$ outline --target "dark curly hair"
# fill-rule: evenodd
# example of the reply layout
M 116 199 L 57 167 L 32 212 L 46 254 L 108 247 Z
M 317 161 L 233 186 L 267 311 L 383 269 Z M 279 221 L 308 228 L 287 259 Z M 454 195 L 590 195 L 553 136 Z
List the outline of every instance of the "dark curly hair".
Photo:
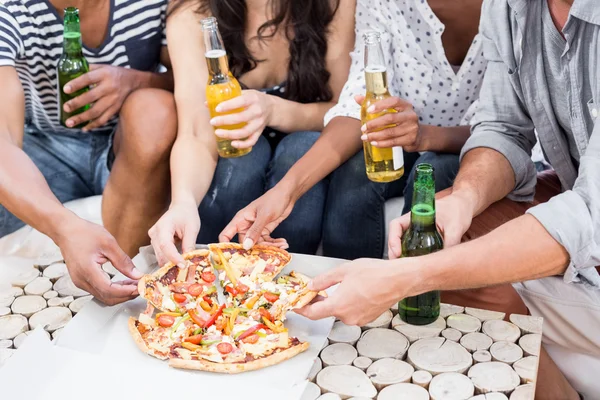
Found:
M 327 71 L 325 58 L 328 46 L 327 41 L 328 29 L 339 6 L 339 0 L 269 0 L 273 18 L 269 20 L 259 27 L 256 38 L 262 40 L 273 37 L 279 29 L 284 29 L 290 44 L 290 59 L 286 84 L 286 98 L 290 100 L 305 103 L 331 100 L 333 96 L 329 84 L 330 73 Z M 175 0 L 169 12 L 170 15 L 185 4 L 198 3 L 194 5 L 196 13 L 212 15 L 217 19 L 229 59 L 230 68 L 233 75 L 239 77 L 255 68 L 261 61 L 252 56 L 246 45 L 245 35 L 247 11 L 246 0 Z M 271 28 L 269 35 L 264 33 Z

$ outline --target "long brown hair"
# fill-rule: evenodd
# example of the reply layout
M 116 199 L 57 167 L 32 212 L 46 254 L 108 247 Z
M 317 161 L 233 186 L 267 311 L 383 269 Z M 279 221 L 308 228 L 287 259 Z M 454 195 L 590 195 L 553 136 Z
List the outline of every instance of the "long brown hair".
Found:
M 284 29 L 290 45 L 290 58 L 285 96 L 290 100 L 305 103 L 331 100 L 333 96 L 329 84 L 330 74 L 326 68 L 327 38 L 329 26 L 339 6 L 339 0 L 269 0 L 273 17 L 259 27 L 256 39 L 263 40 L 273 37 L 279 29 Z M 231 71 L 235 77 L 239 77 L 255 68 L 261 60 L 256 59 L 247 48 L 245 34 L 247 23 L 247 11 L 246 0 L 175 0 L 169 13 L 171 14 L 185 4 L 194 3 L 195 11 L 200 14 L 210 14 L 217 19 L 222 37 L 228 54 Z

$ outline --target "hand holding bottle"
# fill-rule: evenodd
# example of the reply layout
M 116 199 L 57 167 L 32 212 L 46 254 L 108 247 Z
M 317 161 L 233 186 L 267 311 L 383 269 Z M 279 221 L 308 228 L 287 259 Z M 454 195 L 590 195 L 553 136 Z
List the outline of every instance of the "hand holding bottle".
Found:
M 82 128 L 85 132 L 103 126 L 113 117 L 118 114 L 127 96 L 134 90 L 137 81 L 136 74 L 140 72 L 129 69 L 107 65 L 90 65 L 90 71 L 71 81 L 64 86 L 64 92 L 68 94 L 75 93 L 84 88 L 91 87 L 90 90 L 64 104 L 63 108 L 65 112 L 71 112 L 91 103 L 95 105 L 78 115 L 71 116 L 66 122 L 67 127 L 75 127 L 81 124 L 90 122 Z
M 387 113 L 371 120 L 365 123 L 361 128 L 363 133 L 361 140 L 371 143 L 374 147 L 384 148 L 400 146 L 407 152 L 425 151 L 424 142 L 417 115 L 414 110 L 411 104 L 397 97 L 393 96 L 377 102 L 369 107 L 367 111 L 372 114 L 377 114 L 390 109 L 396 110 L 396 113 Z M 365 98 L 364 96 L 356 96 L 355 100 L 361 106 Z
M 215 135 L 220 138 L 232 140 L 232 146 L 239 149 L 250 148 L 257 142 L 265 128 L 269 125 L 273 109 L 271 97 L 264 93 L 254 90 L 243 90 L 241 96 L 228 100 L 222 102 L 216 107 L 216 111 L 225 115 L 218 116 L 211 119 L 210 123 L 215 127 Z M 234 126 L 244 124 L 244 126 L 238 129 L 218 129 L 222 126 Z

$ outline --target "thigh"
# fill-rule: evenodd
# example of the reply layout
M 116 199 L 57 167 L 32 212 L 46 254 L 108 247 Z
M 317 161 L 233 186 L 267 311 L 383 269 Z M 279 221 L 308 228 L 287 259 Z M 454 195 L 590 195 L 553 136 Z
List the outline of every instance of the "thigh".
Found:
M 61 135 L 54 136 L 43 134 L 27 129 L 23 141 L 23 150 L 43 175 L 54 196 L 62 203 L 92 195 L 91 183 L 89 177 L 89 143 L 86 137 L 80 139 Z M 23 226 L 23 222 L 0 205 L 0 237 L 13 232 Z
M 448 188 L 452 186 L 458 172 L 460 162 L 459 159 L 459 155 L 443 153 L 424 152 L 417 160 L 410 171 L 404 192 L 405 202 L 403 214 L 409 212 L 411 208 L 412 202 L 414 178 L 417 165 L 423 163 L 431 164 L 434 169 L 435 184 L 436 188 L 436 193 Z
M 244 156 L 236 158 L 219 158 L 211 185 L 200 205 L 199 209 L 202 225 L 198 239 L 200 243 L 214 242 L 218 240 L 218 235 L 236 213 L 257 198 L 264 194 L 267 168 L 271 157 L 270 146 L 265 138 L 261 136 L 250 153 Z
M 273 237 L 284 237 L 290 245 L 290 251 L 307 254 L 315 254 L 321 241 L 323 214 L 328 184 L 326 179 L 315 185 L 302 196 L 296 203 L 291 213 L 277 228 L 273 233 Z M 312 146 L 320 136 L 320 132 L 312 132 L 308 131 L 292 133 L 279 142 L 276 148 L 275 153 L 269 167 L 267 178 L 267 185 L 270 189 L 277 184 L 289 170 Z

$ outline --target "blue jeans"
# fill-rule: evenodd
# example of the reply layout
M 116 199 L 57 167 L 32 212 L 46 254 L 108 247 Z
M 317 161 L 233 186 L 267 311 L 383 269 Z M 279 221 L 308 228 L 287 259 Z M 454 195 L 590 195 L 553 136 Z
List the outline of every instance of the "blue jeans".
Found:
M 266 138 L 262 135 L 249 154 L 243 157 L 228 159 L 220 158 L 209 190 L 199 208 L 202 224 L 197 243 L 217 243 L 219 234 L 235 215 L 239 211 L 278 183 L 289 170 L 312 146 L 319 136 L 320 132 L 296 132 L 286 136 L 276 147 L 273 153 Z M 306 193 L 296 204 L 291 214 L 273 233 L 273 237 L 285 237 L 290 245 L 290 251 L 309 254 L 316 254 L 321 238 L 323 211 L 326 194 L 326 183 L 321 182 Z
M 62 203 L 77 199 L 101 194 L 107 182 L 109 174 L 107 159 L 112 153 L 112 135 L 86 133 L 68 134 L 42 133 L 28 126 L 25 130 L 23 145 L 23 150 L 29 157 L 42 173 L 53 193 Z M 0 204 L 0 238 L 17 230 L 25 224 Z
M 435 187 L 436 193 L 448 188 L 452 186 L 459 170 L 459 155 L 455 154 L 425 152 L 417 160 L 409 175 L 407 184 L 404 193 L 405 202 L 402 214 L 408 213 L 411 209 L 413 193 L 413 188 L 416 165 L 422 163 L 426 163 L 430 164 L 434 167 Z

